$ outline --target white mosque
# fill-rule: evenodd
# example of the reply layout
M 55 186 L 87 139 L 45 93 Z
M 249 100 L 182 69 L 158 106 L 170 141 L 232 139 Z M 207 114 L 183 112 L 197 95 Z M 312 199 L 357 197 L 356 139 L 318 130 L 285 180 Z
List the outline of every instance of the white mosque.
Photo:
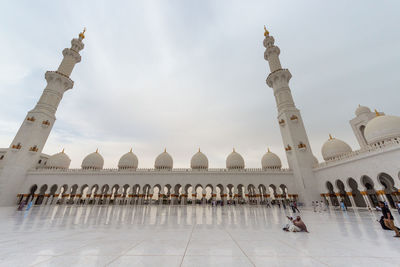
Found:
M 81 61 L 80 51 L 84 48 L 84 31 L 71 41 L 71 47 L 63 50 L 63 59 L 57 71 L 47 71 L 45 77 L 47 84 L 37 104 L 27 115 L 9 148 L 0 149 L 0 204 L 4 206 L 16 205 L 22 201 L 31 201 L 35 205 L 46 205 L 65 204 L 69 205 L 116 204 L 132 205 L 153 203 L 183 205 L 208 202 L 213 199 L 224 203 L 232 202 L 260 204 L 268 200 L 296 199 L 307 206 L 314 200 L 323 200 L 330 205 L 338 205 L 340 200 L 350 207 L 374 207 L 378 200 L 385 200 L 391 206 L 400 199 L 399 191 L 400 181 L 400 117 L 388 115 L 378 111 L 372 112 L 368 107 L 360 106 L 356 109 L 354 118 L 349 121 L 360 146 L 360 150 L 352 151 L 350 146 L 343 141 L 330 136 L 321 148 L 324 162 L 319 163 L 313 154 L 300 111 L 296 108 L 289 86 L 291 75 L 288 69 L 282 68 L 279 58 L 280 50 L 274 43 L 274 39 L 266 29 L 263 43 L 266 49 L 264 55 L 269 64 L 270 72 L 266 80 L 267 85 L 273 89 L 278 111 L 277 122 L 280 128 L 289 168 L 283 170 L 280 158 L 269 150 L 261 159 L 260 168 L 246 168 L 244 159 L 235 149 L 226 157 L 226 168 L 209 169 L 207 156 L 199 150 L 191 159 L 190 168 L 178 169 L 173 167 L 173 157 L 165 150 L 155 159 L 154 168 L 148 169 L 139 168 L 139 158 L 131 151 L 121 156 L 116 169 L 103 169 L 104 160 L 99 151 L 93 152 L 84 158 L 80 169 L 69 169 L 70 159 L 64 151 L 51 156 L 41 153 L 56 119 L 54 115 L 65 92 L 73 87 L 74 82 L 69 78 L 76 63 Z

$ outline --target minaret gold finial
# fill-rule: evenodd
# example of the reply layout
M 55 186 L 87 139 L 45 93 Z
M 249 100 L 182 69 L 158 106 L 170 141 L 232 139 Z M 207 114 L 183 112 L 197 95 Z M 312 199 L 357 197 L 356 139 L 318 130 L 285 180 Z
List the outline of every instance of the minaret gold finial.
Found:
M 85 26 L 83 30 L 79 35 L 79 39 L 82 40 L 85 38 L 86 27 Z
M 376 109 L 374 110 L 377 117 L 382 115 L 376 110 L 378 109 Z
M 264 34 L 265 38 L 267 36 L 269 36 L 269 31 L 267 30 L 265 24 L 264 26 Z
M 333 138 L 331 134 L 329 134 L 329 140 L 332 140 Z

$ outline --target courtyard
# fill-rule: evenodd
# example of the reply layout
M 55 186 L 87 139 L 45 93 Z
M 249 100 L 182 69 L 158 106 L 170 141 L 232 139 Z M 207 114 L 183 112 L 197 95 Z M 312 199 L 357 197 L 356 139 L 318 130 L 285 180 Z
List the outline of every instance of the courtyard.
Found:
M 311 233 L 292 233 L 282 231 L 282 227 L 288 222 L 286 216 L 292 216 L 292 211 L 261 206 L 235 206 L 213 207 L 205 205 L 179 206 L 148 205 L 128 206 L 83 206 L 53 205 L 51 206 L 33 207 L 28 211 L 18 211 L 14 208 L 0 208 L 0 266 L 192 266 L 370 266 L 396 266 L 400 264 L 400 240 L 393 238 L 394 232 L 383 230 L 376 220 L 380 218 L 380 213 L 375 211 L 359 210 L 344 212 L 337 210 L 317 212 L 310 210 L 302 210 L 301 215 Z M 399 222 L 399 215 L 394 212 L 395 222 Z

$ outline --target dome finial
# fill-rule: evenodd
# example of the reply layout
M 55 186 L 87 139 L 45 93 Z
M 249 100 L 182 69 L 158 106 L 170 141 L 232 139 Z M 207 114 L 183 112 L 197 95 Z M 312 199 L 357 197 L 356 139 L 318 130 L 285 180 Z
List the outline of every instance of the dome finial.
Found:
M 267 36 L 269 36 L 269 31 L 267 30 L 265 24 L 264 26 L 264 34 L 265 38 Z
M 129 152 L 132 153 L 132 149 L 131 147 Z
M 85 26 L 83 30 L 79 35 L 79 39 L 82 40 L 85 38 L 86 27 Z
M 377 117 L 382 115 L 376 110 L 378 109 L 376 109 L 374 110 Z
M 233 146 L 233 152 L 235 152 L 235 148 Z
M 332 140 L 333 138 L 331 134 L 329 134 L 329 140 Z
M 269 154 L 270 152 L 270 148 L 268 146 L 267 151 Z
M 166 148 L 165 147 L 164 152 L 166 152 Z
M 198 152 L 202 152 L 200 150 L 200 148 L 199 146 Z
M 96 150 L 96 153 L 98 153 L 98 147 Z
M 61 153 L 64 153 L 64 150 L 66 149 L 63 148 Z

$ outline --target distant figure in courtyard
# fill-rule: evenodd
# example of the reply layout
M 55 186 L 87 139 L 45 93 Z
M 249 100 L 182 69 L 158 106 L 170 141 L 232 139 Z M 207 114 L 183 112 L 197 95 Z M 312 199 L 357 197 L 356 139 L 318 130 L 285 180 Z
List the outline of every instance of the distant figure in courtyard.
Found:
M 400 233 L 397 227 L 395 227 L 394 223 L 394 219 L 391 213 L 389 208 L 387 207 L 383 201 L 379 201 L 379 207 L 381 208 L 384 219 L 384 223 L 386 227 L 394 231 L 395 231 L 396 235 L 393 237 L 400 237 Z
M 295 201 L 293 201 L 293 205 L 294 209 L 298 211 L 300 214 L 299 208 L 298 210 L 297 202 Z
M 320 201 L 320 205 L 322 210 L 325 211 L 326 211 L 326 206 L 324 201 Z
M 282 205 L 285 210 L 286 208 L 285 200 L 282 200 Z
M 17 210 L 20 211 L 22 211 L 26 204 L 27 203 L 23 200 L 24 201 L 21 201 L 19 205 Z
M 312 203 L 313 211 L 316 212 L 316 204 L 313 200 Z
M 277 202 L 278 208 L 280 208 L 280 201 L 278 199 Z
M 398 200 L 396 203 L 396 207 L 398 211 L 399 215 L 400 213 L 400 203 Z
M 343 211 L 346 211 L 347 209 L 343 201 L 340 201 L 340 206 Z
M 268 199 L 266 201 L 266 206 L 270 208 L 271 206 Z

